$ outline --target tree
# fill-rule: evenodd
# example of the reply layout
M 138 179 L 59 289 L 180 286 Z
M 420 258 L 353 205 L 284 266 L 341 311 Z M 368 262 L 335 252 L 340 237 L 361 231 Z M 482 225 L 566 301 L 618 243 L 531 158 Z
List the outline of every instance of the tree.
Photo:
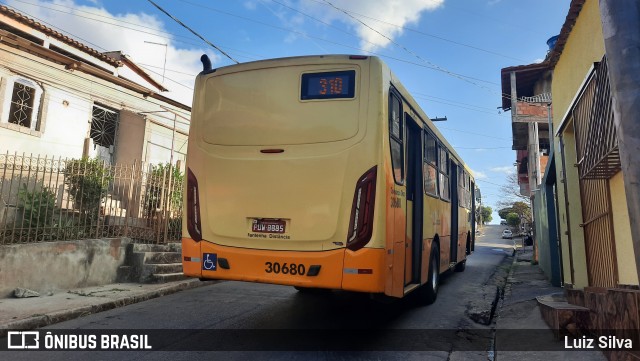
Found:
M 530 202 L 530 198 L 528 195 L 524 195 L 520 193 L 520 187 L 518 183 L 518 177 L 516 173 L 511 173 L 506 176 L 507 183 L 499 188 L 503 198 L 502 200 L 498 201 L 497 205 L 502 208 L 511 208 L 515 202 L 522 202 L 526 203 Z
M 518 227 L 521 221 L 519 215 L 513 212 L 508 214 L 507 213 L 506 221 L 507 219 L 507 224 L 512 227 Z
M 503 208 L 498 211 L 500 218 L 506 220 L 508 214 L 513 212 L 513 208 L 511 207 L 506 207 L 508 208 Z
M 488 206 L 481 206 L 482 222 L 484 224 L 485 224 L 492 221 L 492 208 Z
M 529 204 L 521 201 L 517 201 L 519 202 L 514 202 L 512 208 L 512 212 L 517 214 L 519 216 L 520 220 L 526 222 L 526 223 L 530 223 L 532 222 L 532 218 L 531 209 Z

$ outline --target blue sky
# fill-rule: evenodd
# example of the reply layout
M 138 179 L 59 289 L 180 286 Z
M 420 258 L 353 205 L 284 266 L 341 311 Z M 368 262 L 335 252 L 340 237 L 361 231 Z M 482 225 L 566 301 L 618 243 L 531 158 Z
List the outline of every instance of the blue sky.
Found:
M 436 123 L 441 131 L 475 173 L 486 204 L 494 207 L 500 196 L 499 185 L 505 183 L 507 172 L 514 171 L 515 152 L 511 150 L 510 113 L 500 113 L 500 68 L 537 62 L 545 58 L 547 50 L 546 39 L 559 33 L 569 7 L 570 0 L 212 0 L 154 0 L 155 2 L 240 62 L 279 57 L 315 54 L 376 54 L 385 60 L 430 117 L 447 117 L 449 121 Z M 205 51 L 214 61 L 214 68 L 234 63 L 162 13 L 146 0 L 114 1 L 76 1 L 0 0 L 5 4 L 101 51 L 121 50 L 162 80 L 175 98 L 189 104 L 194 77 L 200 69 L 199 56 Z M 499 219 L 494 212 L 494 223 Z

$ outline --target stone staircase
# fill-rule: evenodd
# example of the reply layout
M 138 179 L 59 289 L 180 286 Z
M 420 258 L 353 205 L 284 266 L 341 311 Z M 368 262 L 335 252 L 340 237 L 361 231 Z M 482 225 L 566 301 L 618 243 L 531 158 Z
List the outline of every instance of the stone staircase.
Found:
M 126 251 L 126 257 L 125 264 L 119 268 L 118 281 L 123 282 L 156 283 L 163 283 L 187 279 L 183 274 L 182 267 L 181 243 L 170 243 L 165 245 L 151 244 L 130 244 Z

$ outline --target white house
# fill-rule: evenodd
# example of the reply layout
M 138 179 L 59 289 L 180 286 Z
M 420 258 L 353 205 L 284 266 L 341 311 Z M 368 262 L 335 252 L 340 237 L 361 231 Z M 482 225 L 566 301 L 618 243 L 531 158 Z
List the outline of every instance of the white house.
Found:
M 51 157 L 74 158 L 98 156 L 110 163 L 130 163 L 135 160 L 151 163 L 163 163 L 170 160 L 172 146 L 174 162 L 183 159 L 187 148 L 188 123 L 191 108 L 160 94 L 167 89 L 120 51 L 102 53 L 82 43 L 52 29 L 5 6 L 0 6 L 0 153 L 23 153 Z

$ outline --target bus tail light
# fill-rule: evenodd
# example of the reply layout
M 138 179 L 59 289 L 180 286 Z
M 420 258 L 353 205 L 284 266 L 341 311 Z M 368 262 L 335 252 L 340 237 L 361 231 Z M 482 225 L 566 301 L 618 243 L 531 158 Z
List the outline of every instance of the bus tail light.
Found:
M 188 232 L 191 238 L 196 241 L 202 241 L 202 233 L 199 202 L 199 193 L 197 180 L 190 168 L 188 168 L 187 183 L 187 224 Z
M 377 166 L 374 166 L 362 175 L 357 182 L 352 207 L 346 247 L 353 251 L 359 250 L 367 244 L 371 238 L 373 230 L 373 223 L 376 185 L 377 171 Z

